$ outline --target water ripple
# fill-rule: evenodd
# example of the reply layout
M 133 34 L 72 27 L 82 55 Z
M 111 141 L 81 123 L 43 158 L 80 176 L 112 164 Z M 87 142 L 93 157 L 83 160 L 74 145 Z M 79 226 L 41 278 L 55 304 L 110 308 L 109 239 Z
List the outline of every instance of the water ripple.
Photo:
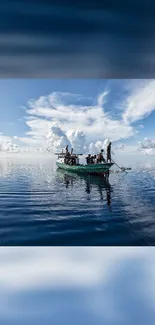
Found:
M 103 245 L 119 245 L 123 246 L 132 245 L 155 245 L 155 170 L 147 169 L 135 170 L 128 173 L 110 174 L 109 181 L 97 176 L 79 176 L 76 174 L 71 174 L 56 170 L 55 166 L 48 161 L 44 160 L 36 164 L 35 161 L 20 161 L 14 160 L 10 161 L 6 160 L 0 161 L 0 245 Z

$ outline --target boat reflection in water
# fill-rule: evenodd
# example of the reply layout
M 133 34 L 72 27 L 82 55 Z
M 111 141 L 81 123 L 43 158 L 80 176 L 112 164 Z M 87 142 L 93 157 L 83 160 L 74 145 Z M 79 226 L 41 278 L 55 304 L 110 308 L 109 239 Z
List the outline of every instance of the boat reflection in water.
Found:
M 71 172 L 67 172 L 63 170 L 59 169 L 57 171 L 57 175 L 62 179 L 66 186 L 66 188 L 72 187 L 75 191 L 79 187 L 83 187 L 83 181 L 85 184 L 85 192 L 89 194 L 94 190 L 92 189 L 97 189 L 97 190 L 100 195 L 100 200 L 103 201 L 105 197 L 104 193 L 105 195 L 106 193 L 106 198 L 107 204 L 111 210 L 111 199 L 112 187 L 109 182 L 109 174 L 106 174 L 106 176 L 98 176 L 100 175 L 94 176 L 96 175 L 79 174 Z

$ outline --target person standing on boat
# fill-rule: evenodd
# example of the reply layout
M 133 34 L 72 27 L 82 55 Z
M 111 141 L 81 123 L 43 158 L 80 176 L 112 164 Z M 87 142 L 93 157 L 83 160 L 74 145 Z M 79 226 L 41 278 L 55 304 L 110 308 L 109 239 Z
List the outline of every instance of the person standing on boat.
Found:
M 91 154 L 87 154 L 89 155 L 86 157 L 86 160 L 87 164 L 91 164 L 90 163 Z
M 108 162 L 109 160 L 111 164 L 111 142 L 110 142 L 107 147 L 107 164 Z
M 105 162 L 105 158 L 104 160 L 103 154 L 104 150 L 102 148 L 101 151 L 98 155 L 97 159 L 97 163 Z
M 68 152 L 68 144 L 66 147 L 66 156 Z
M 103 156 L 104 151 L 105 150 L 101 149 L 100 157 L 100 161 L 103 162 L 105 162 L 105 158 Z
M 68 164 L 69 163 L 70 157 L 71 155 L 69 151 L 68 150 L 68 144 L 66 147 L 65 163 Z

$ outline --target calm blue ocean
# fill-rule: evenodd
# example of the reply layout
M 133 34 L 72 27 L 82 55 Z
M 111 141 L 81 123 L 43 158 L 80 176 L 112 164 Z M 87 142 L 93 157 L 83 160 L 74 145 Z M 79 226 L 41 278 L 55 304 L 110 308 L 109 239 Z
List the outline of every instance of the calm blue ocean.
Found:
M 155 169 L 151 168 L 138 168 L 125 173 L 110 173 L 109 182 L 98 176 L 79 176 L 76 174 L 71 174 L 58 170 L 53 160 L 36 158 L 38 159 L 15 158 L 10 158 L 0 159 L 0 245 L 7 245 L 98 245 L 121 245 L 125 246 L 130 245 L 155 245 Z

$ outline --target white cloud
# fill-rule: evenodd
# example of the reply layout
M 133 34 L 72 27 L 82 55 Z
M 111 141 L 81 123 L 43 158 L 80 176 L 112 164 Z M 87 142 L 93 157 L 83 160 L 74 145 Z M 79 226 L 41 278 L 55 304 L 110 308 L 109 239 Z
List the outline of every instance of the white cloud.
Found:
M 155 149 L 154 152 L 152 148 L 148 148 L 150 149 L 145 149 L 145 153 L 148 155 L 155 155 Z
M 132 90 L 131 96 L 130 94 L 123 106 L 124 108 L 123 118 L 125 122 L 125 123 L 129 124 L 140 120 L 146 117 L 150 114 L 155 110 L 155 82 L 154 80 L 152 81 L 146 81 L 141 84 L 140 87 L 135 87 L 135 90 Z
M 37 147 L 41 147 L 45 145 L 47 138 L 48 131 L 49 127 L 49 121 L 33 117 L 29 118 L 31 119 L 28 118 L 25 123 L 30 129 L 31 130 L 25 133 L 25 136 L 21 137 L 18 138 L 18 140 L 27 145 Z
M 4 134 L 0 133 L 0 144 L 4 143 L 11 142 L 13 141 L 11 137 L 3 135 Z
M 28 143 L 28 139 L 27 136 L 33 139 L 33 142 L 40 142 L 45 144 L 45 140 L 47 137 L 47 131 L 49 127 L 49 122 L 57 124 L 59 128 L 59 134 L 62 130 L 62 135 L 57 138 L 57 146 L 63 145 L 67 143 L 76 149 L 82 150 L 83 147 L 88 148 L 91 142 L 97 143 L 102 142 L 108 137 L 112 142 L 120 139 L 120 133 L 122 138 L 127 138 L 133 135 L 134 131 L 130 125 L 126 125 L 122 120 L 114 119 L 108 114 L 104 112 L 104 105 L 108 92 L 105 91 L 99 95 L 97 101 L 97 105 L 92 105 L 92 98 L 85 98 L 79 95 L 66 93 L 55 92 L 47 96 L 42 96 L 38 99 L 29 101 L 27 110 L 27 114 L 31 117 L 27 119 L 26 123 L 30 130 L 30 131 L 26 133 L 25 142 Z M 56 136 L 55 132 L 51 128 L 50 133 L 50 137 L 52 140 Z M 24 137 L 20 140 L 24 142 Z M 53 143 L 54 139 L 50 142 Z M 94 144 L 95 147 L 98 146 Z M 56 146 L 55 142 L 54 146 Z
M 1 133 L 0 136 L 0 151 L 5 152 L 18 152 L 19 150 L 18 146 L 13 142 L 14 140 L 14 138 L 12 137 L 6 136 Z
M 42 150 L 59 150 L 67 144 L 75 150 L 86 152 L 96 152 L 105 147 L 105 139 L 107 138 L 113 142 L 132 137 L 144 127 L 142 123 L 136 128 L 133 127 L 133 123 L 144 118 L 152 112 L 155 108 L 155 97 L 154 95 L 155 81 L 136 81 L 133 88 L 129 82 L 128 94 L 125 102 L 119 101 L 122 115 L 112 115 L 107 112 L 107 107 L 105 111 L 105 104 L 107 105 L 108 99 L 112 95 L 109 90 L 105 90 L 97 96 L 96 105 L 93 97 L 85 97 L 79 94 L 75 94 L 64 92 L 54 92 L 46 96 L 41 96 L 36 99 L 31 99 L 28 103 L 28 107 L 24 109 L 27 114 L 25 123 L 29 130 L 22 136 L 6 137 L 0 134 L 0 142 L 8 143 L 7 147 L 3 145 L 3 150 L 10 148 L 10 150 L 15 150 L 15 146 L 9 145 L 9 143 L 20 143 L 23 151 L 25 145 L 30 148 Z M 124 149 L 123 145 L 117 145 L 114 149 Z M 153 148 L 153 141 L 151 146 L 142 149 L 148 149 Z M 117 104 L 115 108 L 118 110 Z
M 138 145 L 138 149 L 141 150 L 144 154 L 149 155 L 155 155 L 155 140 L 150 139 L 146 137 L 145 137 L 143 142 L 139 142 Z
M 98 153 L 102 149 L 106 152 L 107 145 L 108 145 L 110 141 L 108 140 L 110 139 L 106 139 L 103 141 L 98 141 L 95 143 L 90 143 L 89 148 L 89 153 L 94 154 Z
M 70 130 L 67 132 L 67 136 L 70 142 L 72 147 L 75 148 L 75 152 L 76 150 L 79 154 L 80 150 L 82 153 L 86 144 L 86 135 L 83 131 L 79 130 Z
M 60 150 L 68 145 L 71 147 L 71 144 L 67 136 L 63 130 L 55 123 L 51 123 L 49 126 L 49 131 L 47 135 L 47 142 L 48 148 L 52 151 Z
M 119 144 L 115 146 L 114 149 L 117 150 L 124 150 L 125 147 L 124 144 Z
M 106 97 L 107 96 L 109 92 L 107 91 L 105 91 L 98 96 L 98 100 L 97 103 L 98 101 L 98 106 L 101 107 L 103 107 L 104 103 L 105 103 Z
M 155 148 L 155 140 L 146 138 L 145 139 L 144 138 L 145 142 L 146 143 L 142 144 L 148 148 Z

